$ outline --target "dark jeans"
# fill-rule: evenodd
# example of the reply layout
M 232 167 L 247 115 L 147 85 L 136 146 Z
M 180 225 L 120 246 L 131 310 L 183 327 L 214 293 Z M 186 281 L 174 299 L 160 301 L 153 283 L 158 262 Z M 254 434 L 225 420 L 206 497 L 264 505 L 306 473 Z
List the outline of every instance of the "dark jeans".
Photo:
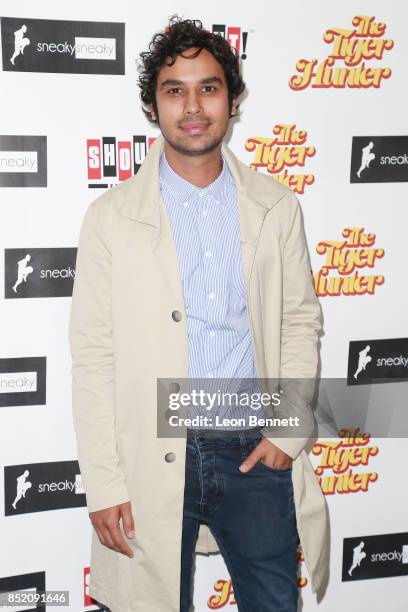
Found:
M 262 439 L 262 434 L 253 430 L 235 432 L 234 437 L 202 437 L 198 431 L 188 430 L 186 453 L 186 470 L 181 560 L 180 612 L 188 612 L 192 603 L 192 570 L 193 558 L 200 522 L 207 523 L 216 540 L 231 578 L 236 602 L 239 612 L 296 612 L 298 596 L 297 577 L 297 545 L 299 541 L 296 523 L 291 472 L 293 468 L 281 469 L 270 468 L 259 461 L 250 472 L 241 473 L 237 467 Z

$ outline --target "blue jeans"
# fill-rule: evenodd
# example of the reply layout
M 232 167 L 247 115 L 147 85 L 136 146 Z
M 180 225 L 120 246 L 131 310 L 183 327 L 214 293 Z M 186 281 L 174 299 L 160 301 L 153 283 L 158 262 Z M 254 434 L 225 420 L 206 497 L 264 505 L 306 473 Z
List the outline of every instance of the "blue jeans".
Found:
M 299 541 L 294 508 L 292 478 L 292 468 L 280 469 L 270 468 L 259 461 L 248 473 L 241 473 L 238 468 L 241 463 L 263 438 L 259 431 L 247 430 L 221 437 L 203 437 L 199 431 L 189 429 L 186 444 L 186 465 L 181 560 L 180 612 L 189 612 L 192 601 L 192 572 L 193 558 L 200 522 L 208 525 L 218 545 L 231 578 L 235 598 L 239 612 L 296 612 L 298 597 L 297 574 L 297 546 Z

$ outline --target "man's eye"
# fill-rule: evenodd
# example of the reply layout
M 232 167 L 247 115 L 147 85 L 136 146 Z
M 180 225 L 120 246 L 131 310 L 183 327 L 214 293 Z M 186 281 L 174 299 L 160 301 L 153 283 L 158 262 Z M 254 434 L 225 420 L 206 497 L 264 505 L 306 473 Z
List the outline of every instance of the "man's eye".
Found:
M 215 91 L 216 89 L 216 87 L 211 85 L 207 85 L 203 87 L 206 92 Z
M 181 92 L 181 89 L 179 88 L 173 88 L 169 90 L 168 89 L 168 93 L 174 94 L 172 93 L 177 93 Z

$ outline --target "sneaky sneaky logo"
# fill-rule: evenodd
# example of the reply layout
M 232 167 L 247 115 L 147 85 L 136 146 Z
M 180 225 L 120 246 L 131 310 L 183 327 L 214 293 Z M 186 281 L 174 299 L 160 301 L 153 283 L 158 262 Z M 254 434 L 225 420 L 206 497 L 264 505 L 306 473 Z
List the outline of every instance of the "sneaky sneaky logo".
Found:
M 408 575 L 408 533 L 396 533 L 346 538 L 343 540 L 343 550 L 342 581 L 348 581 Z
M 4 294 L 6 299 L 45 297 L 60 297 L 71 296 L 74 283 L 77 248 L 35 248 L 31 249 L 5 249 L 5 285 Z
M 0 187 L 47 187 L 47 136 L 7 135 L 0 135 Z
M 23 611 L 34 610 L 37 612 L 46 612 L 46 606 L 44 594 L 46 590 L 46 571 L 37 571 L 30 573 L 4 576 L 0 577 L 0 592 L 2 599 L 2 609 L 12 612 Z M 25 592 L 22 594 L 27 596 L 27 600 L 20 603 L 24 605 L 13 604 L 8 600 L 10 594 L 19 594 L 19 592 Z
M 11 406 L 44 405 L 46 402 L 46 357 L 24 357 L 20 358 L 0 358 L 0 407 Z
M 5 516 L 57 509 L 79 507 L 86 506 L 86 498 L 79 469 L 78 461 L 63 461 L 57 462 L 4 466 L 5 498 Z
M 68 21 L 22 18 L 1 17 L 2 67 L 4 71 L 95 74 L 123 75 L 125 71 L 124 61 L 125 23 L 77 21 Z
M 373 183 L 408 182 L 408 136 L 368 136 L 366 137 L 353 137 L 351 162 L 350 179 L 350 183 Z
M 351 341 L 349 346 L 347 385 L 360 385 L 402 381 L 408 379 L 408 338 L 396 338 L 390 339 Z

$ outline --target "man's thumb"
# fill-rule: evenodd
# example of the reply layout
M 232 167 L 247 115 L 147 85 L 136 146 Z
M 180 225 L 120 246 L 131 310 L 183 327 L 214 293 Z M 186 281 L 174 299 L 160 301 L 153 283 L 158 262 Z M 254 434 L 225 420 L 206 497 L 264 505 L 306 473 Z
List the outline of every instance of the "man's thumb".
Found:
M 130 502 L 121 505 L 121 511 L 123 528 L 128 538 L 135 538 L 134 523 L 131 508 Z
M 249 471 L 254 467 L 257 462 L 259 458 L 259 452 L 257 452 L 257 448 L 255 448 L 245 459 L 243 463 L 239 466 L 239 470 L 244 473 Z

